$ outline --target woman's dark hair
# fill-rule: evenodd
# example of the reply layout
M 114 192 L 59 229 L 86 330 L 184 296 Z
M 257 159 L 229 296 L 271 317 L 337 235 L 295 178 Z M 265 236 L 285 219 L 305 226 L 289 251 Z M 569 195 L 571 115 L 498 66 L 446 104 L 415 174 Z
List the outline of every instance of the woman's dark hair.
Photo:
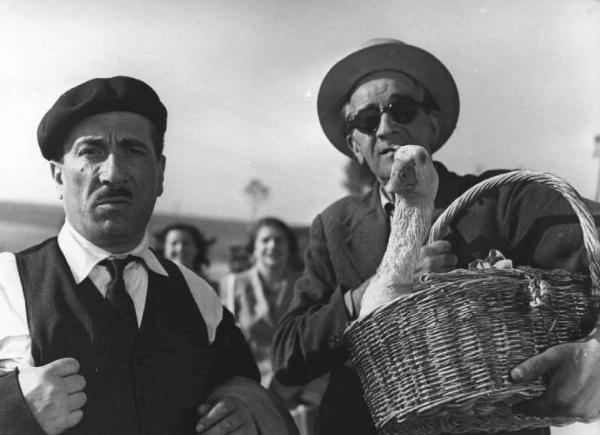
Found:
M 290 263 L 293 264 L 294 260 L 298 258 L 299 254 L 298 239 L 296 233 L 284 222 L 277 218 L 268 216 L 260 219 L 254 223 L 249 233 L 246 248 L 248 255 L 251 255 L 254 251 L 254 247 L 257 235 L 261 228 L 266 227 L 273 227 L 282 231 L 287 240 L 290 253 Z
M 168 232 L 177 230 L 184 231 L 191 235 L 197 250 L 197 253 L 194 259 L 193 264 L 194 269 L 199 269 L 201 265 L 210 266 L 210 261 L 208 258 L 208 250 L 211 245 L 215 243 L 216 239 L 214 238 L 207 239 L 200 230 L 199 230 L 194 226 L 190 224 L 180 223 L 175 223 L 167 226 L 156 234 L 155 235 L 161 244 L 164 250 L 164 245 Z

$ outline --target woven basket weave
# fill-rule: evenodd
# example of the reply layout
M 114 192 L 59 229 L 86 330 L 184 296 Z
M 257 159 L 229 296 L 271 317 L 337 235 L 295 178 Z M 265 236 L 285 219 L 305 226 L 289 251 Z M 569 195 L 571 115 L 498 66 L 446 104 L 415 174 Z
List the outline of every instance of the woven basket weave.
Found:
M 422 434 L 461 433 L 475 431 L 493 432 L 569 424 L 576 420 L 563 418 L 541 418 L 512 414 L 511 407 L 514 403 L 540 395 L 546 389 L 542 380 L 523 384 L 512 383 L 509 371 L 519 363 L 554 345 L 575 340 L 586 335 L 595 325 L 600 297 L 600 246 L 594 222 L 575 190 L 562 180 L 550 174 L 527 171 L 515 171 L 488 179 L 465 192 L 440 216 L 431 229 L 429 242 L 437 239 L 441 231 L 460 211 L 470 204 L 482 193 L 506 183 L 532 181 L 551 186 L 567 199 L 580 220 L 591 275 L 569 273 L 561 270 L 546 271 L 530 268 L 470 270 L 459 270 L 448 273 L 427 275 L 416 284 L 414 293 L 400 297 L 351 324 L 344 333 L 344 341 L 350 352 L 352 363 L 360 378 L 365 398 L 376 426 L 384 434 Z

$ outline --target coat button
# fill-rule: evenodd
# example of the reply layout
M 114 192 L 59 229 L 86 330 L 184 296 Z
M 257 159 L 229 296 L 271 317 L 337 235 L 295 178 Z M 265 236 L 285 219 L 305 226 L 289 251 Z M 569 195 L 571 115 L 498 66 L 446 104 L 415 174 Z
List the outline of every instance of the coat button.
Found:
M 341 333 L 330 336 L 327 343 L 330 350 L 335 350 L 339 348 L 343 345 L 343 335 L 344 334 Z

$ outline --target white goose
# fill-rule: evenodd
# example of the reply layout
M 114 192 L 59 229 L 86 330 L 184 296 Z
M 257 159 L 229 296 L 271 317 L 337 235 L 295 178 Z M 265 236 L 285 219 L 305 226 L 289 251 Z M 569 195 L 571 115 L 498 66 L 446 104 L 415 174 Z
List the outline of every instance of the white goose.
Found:
M 390 179 L 384 189 L 395 197 L 395 208 L 391 224 L 391 230 L 387 247 L 380 265 L 366 289 L 362 299 L 360 313 L 361 317 L 401 295 L 411 291 L 416 266 L 419 259 L 420 248 L 430 229 L 432 212 L 438 188 L 438 176 L 433 164 L 431 157 L 425 148 L 415 145 L 406 145 L 399 148 L 395 154 Z

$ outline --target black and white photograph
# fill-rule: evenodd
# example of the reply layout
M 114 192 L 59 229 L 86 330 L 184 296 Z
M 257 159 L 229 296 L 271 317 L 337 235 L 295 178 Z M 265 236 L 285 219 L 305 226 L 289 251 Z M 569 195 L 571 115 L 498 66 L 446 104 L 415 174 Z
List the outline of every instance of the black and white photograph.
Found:
M 0 120 L 6 137 L 0 149 L 0 435 L 450 435 L 600 435 L 600 0 L 26 0 L 0 0 Z

